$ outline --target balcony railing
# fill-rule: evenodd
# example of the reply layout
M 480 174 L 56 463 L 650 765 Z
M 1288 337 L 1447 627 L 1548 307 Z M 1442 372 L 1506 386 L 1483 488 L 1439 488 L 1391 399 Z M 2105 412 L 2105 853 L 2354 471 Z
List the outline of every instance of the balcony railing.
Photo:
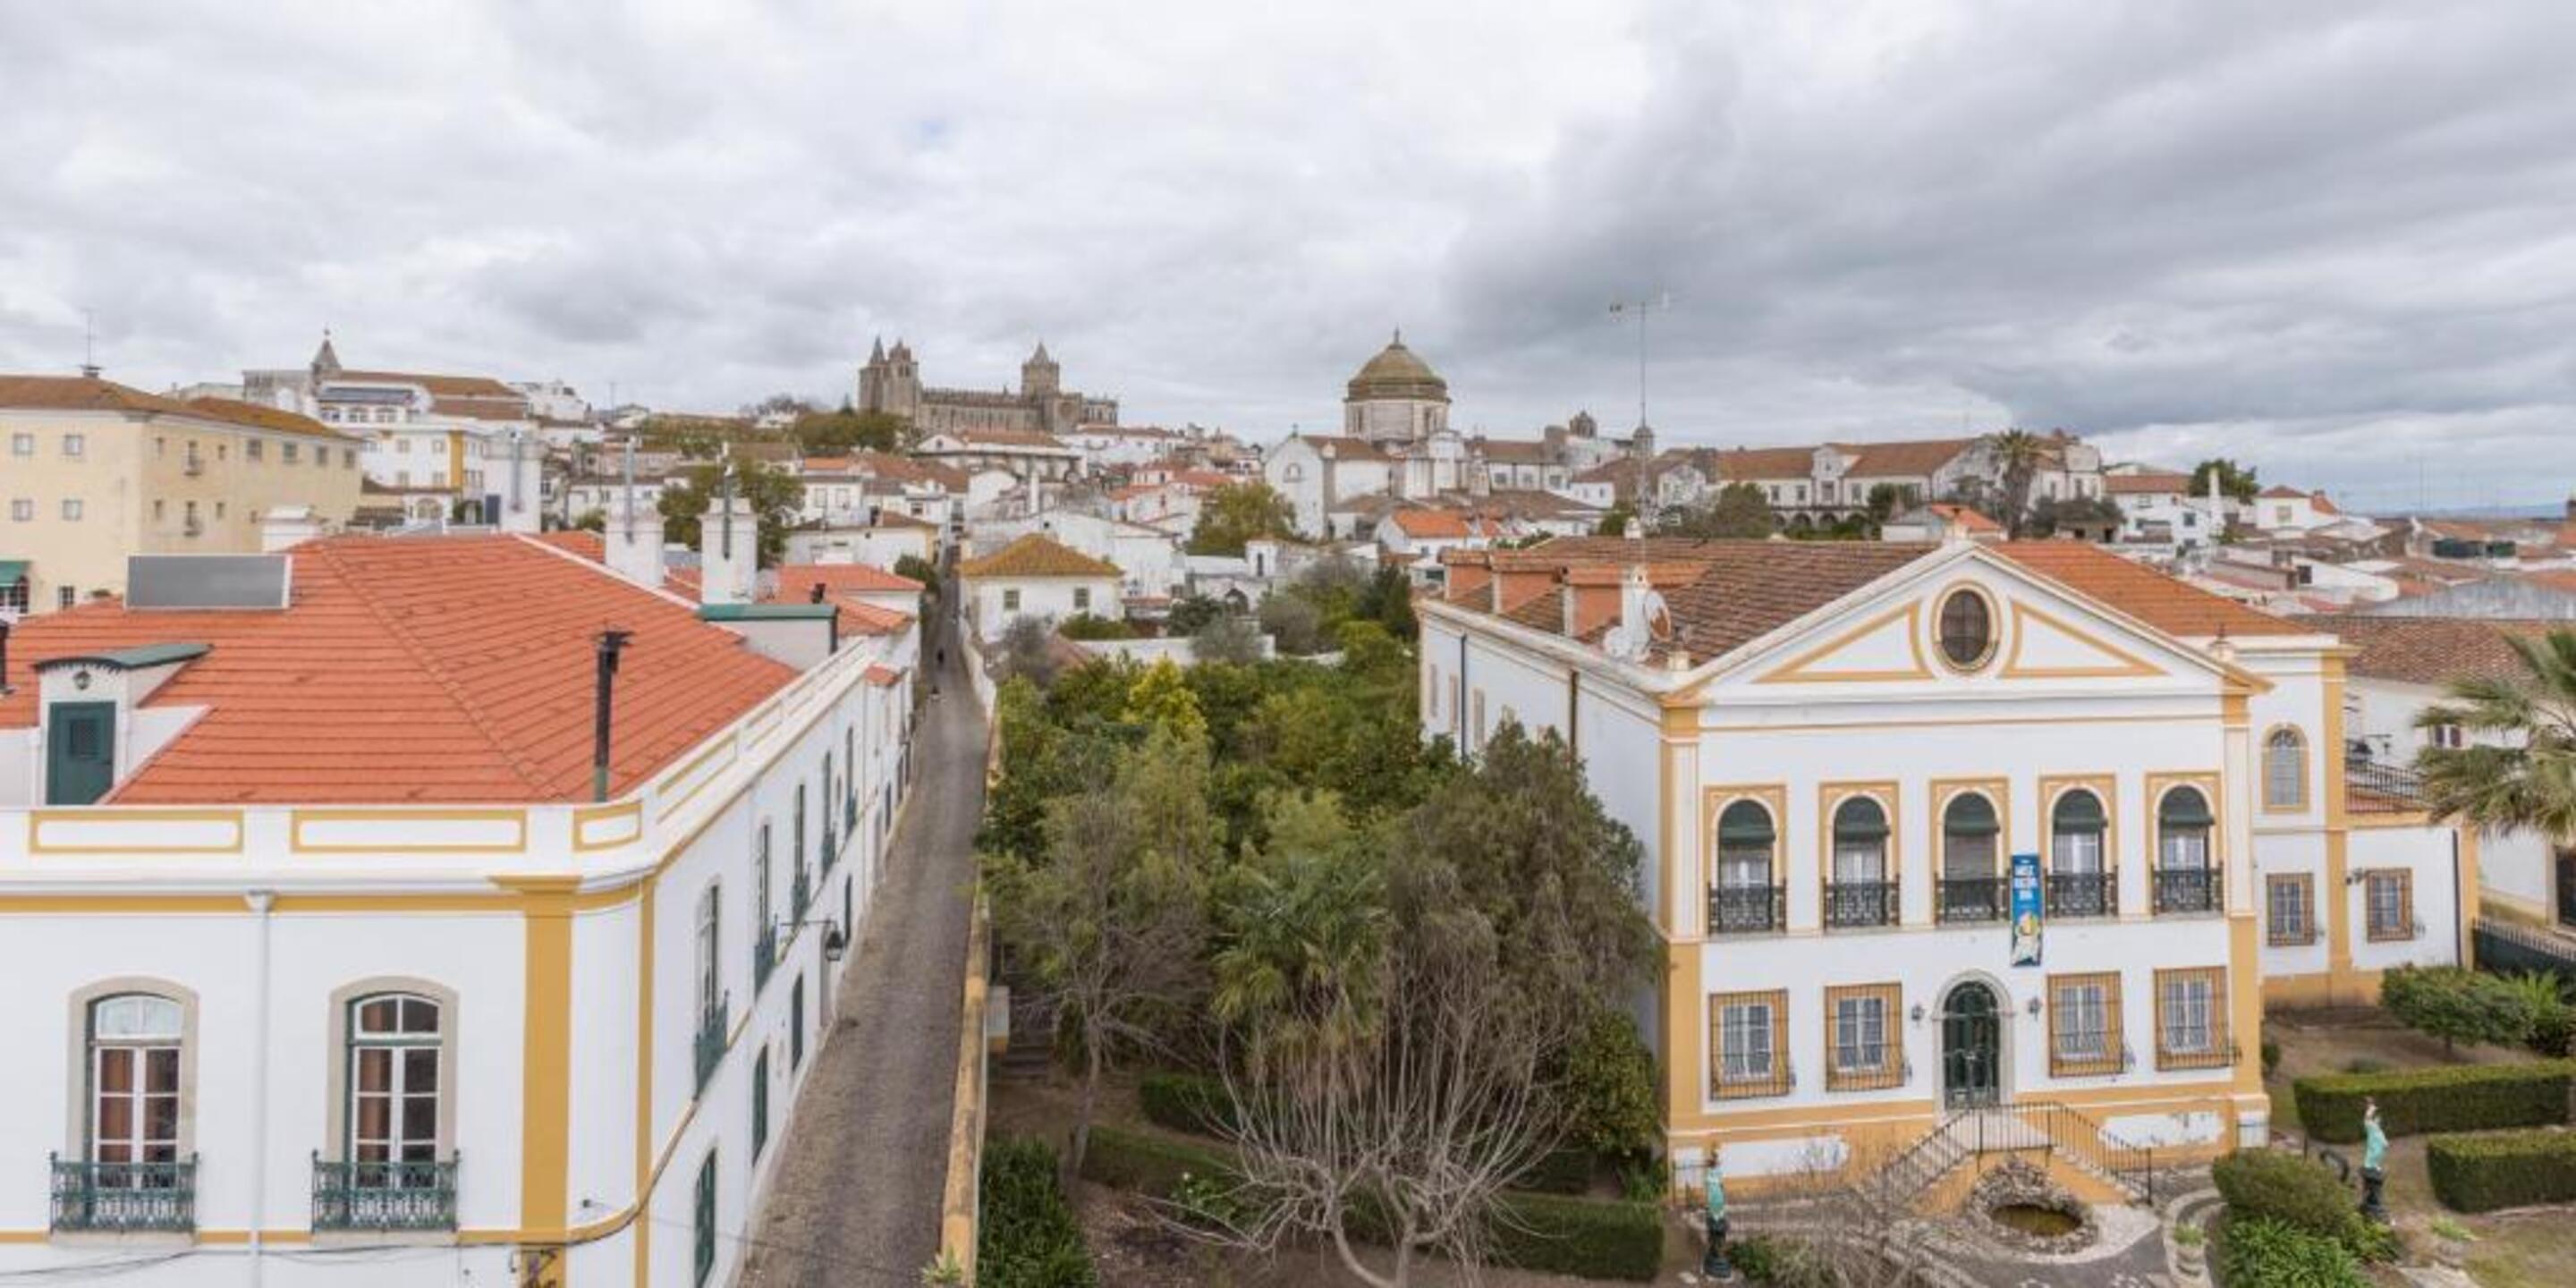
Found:
M 2429 805 L 2421 775 L 2409 766 L 2377 763 L 2365 760 L 2347 760 L 2345 774 L 2348 803 L 2354 813 L 2402 813 L 2426 810 Z
M 2047 915 L 2056 918 L 2115 917 L 2119 911 L 2117 872 L 2051 872 L 2047 874 L 2044 905 Z
M 802 921 L 810 905 L 812 893 L 810 875 L 800 863 L 794 874 L 791 887 L 792 920 Z
M 2234 1066 L 2241 1058 L 2241 1049 L 2235 1041 L 2222 1040 L 2177 1048 L 2164 1045 L 2172 1035 L 2160 1033 L 2156 1063 L 2159 1070 L 2220 1068 Z
M 393 1162 L 331 1161 L 316 1156 L 313 1165 L 313 1228 L 317 1231 L 455 1230 L 458 1160 Z
M 1875 881 L 1829 882 L 1824 887 L 1824 923 L 1827 928 L 1858 928 L 1897 925 L 1899 920 L 1900 888 L 1898 881 Z
M 729 995 L 720 998 L 700 1015 L 695 1040 L 695 1087 L 702 1093 L 725 1052 L 729 1035 Z
M 188 1232 L 194 1229 L 195 1158 L 161 1163 L 103 1163 L 64 1159 L 51 1156 L 51 1228 L 60 1231 L 141 1232 Z
M 1905 1086 L 1910 1078 L 1910 1065 L 1890 1040 L 1877 1052 L 1855 1052 L 1850 1054 L 1871 1056 L 1844 1064 L 1842 1051 L 1830 1051 L 1826 1077 L 1826 1090 L 1832 1091 L 1886 1090 Z
M 1786 887 L 1771 886 L 1721 886 L 1710 890 L 1708 900 L 1708 933 L 1712 935 L 1733 935 L 1772 933 L 1785 929 Z
M 1723 1099 L 1763 1097 L 1787 1095 L 1795 1089 L 1796 1081 L 1793 1067 L 1786 1058 L 1776 1058 L 1768 1069 L 1730 1073 L 1721 1067 L 1715 1080 L 1714 1091 L 1716 1098 Z
M 2114 1039 L 2073 1046 L 2061 1046 L 2053 1035 L 2050 1047 L 2050 1073 L 2052 1077 L 2082 1077 L 2119 1075 L 2134 1066 L 2133 1054 L 2124 1042 Z
M 2172 915 L 2214 913 L 2222 910 L 2222 869 L 2215 864 L 2204 868 L 2184 868 L 2162 869 L 2152 873 L 2153 907 L 2156 915 Z
M 821 860 L 820 865 L 823 871 L 828 873 L 836 861 L 838 854 L 835 829 L 831 821 L 827 818 L 821 830 Z
M 754 945 L 754 967 L 755 991 L 764 986 L 776 965 L 778 954 L 779 935 L 777 923 L 765 920 L 756 934 Z
M 2002 921 L 2007 915 L 2008 880 L 2000 877 L 1941 878 L 1936 885 L 1936 915 L 1940 923 L 1978 923 Z

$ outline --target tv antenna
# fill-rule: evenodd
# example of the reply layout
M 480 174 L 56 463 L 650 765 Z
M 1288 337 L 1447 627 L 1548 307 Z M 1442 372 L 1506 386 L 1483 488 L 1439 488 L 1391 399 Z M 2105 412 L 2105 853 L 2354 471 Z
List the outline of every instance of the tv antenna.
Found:
M 1650 297 L 1612 302 L 1608 311 L 1614 321 L 1623 321 L 1632 316 L 1636 322 L 1638 375 L 1638 428 L 1647 427 L 1647 346 L 1647 322 L 1650 314 L 1669 310 L 1672 302 L 1669 291 L 1659 291 Z

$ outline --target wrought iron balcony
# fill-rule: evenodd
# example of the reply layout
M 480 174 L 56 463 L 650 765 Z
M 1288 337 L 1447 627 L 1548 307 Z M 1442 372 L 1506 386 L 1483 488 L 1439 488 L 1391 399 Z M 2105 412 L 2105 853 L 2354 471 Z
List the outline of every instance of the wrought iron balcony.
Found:
M 791 889 L 792 920 L 802 921 L 810 905 L 812 892 L 810 875 L 801 862 L 794 873 Z
M 1896 880 L 1876 881 L 1828 882 L 1824 888 L 1824 924 L 1828 929 L 1892 926 L 1900 922 L 1900 885 Z
M 2161 869 L 2152 873 L 2154 912 L 2158 915 L 2171 915 L 2213 913 L 2222 911 L 2222 868 L 2214 864 L 2205 868 L 2183 868 Z
M 456 1229 L 457 1160 L 393 1162 L 335 1161 L 321 1159 L 316 1153 L 313 1166 L 313 1229 L 317 1231 L 435 1231 Z
M 2051 918 L 2116 917 L 2119 911 L 2117 872 L 2108 871 L 2095 872 L 2051 872 L 2046 875 L 2044 910 Z
M 1940 923 L 1984 923 L 2001 921 L 2006 918 L 2009 883 L 2005 877 L 1942 878 L 1936 884 L 1936 916 Z
M 1829 1052 L 1825 1088 L 1829 1091 L 1887 1090 L 1906 1086 L 1910 1079 L 1910 1064 L 1896 1047 L 1893 1037 L 1876 1050 L 1860 1051 L 1833 1050 Z M 1847 1055 L 1855 1057 L 1847 1062 L 1842 1058 Z
M 2232 1067 L 2242 1056 L 2240 1045 L 2231 1040 L 2205 1041 L 2196 1045 L 2176 1047 L 2166 1045 L 2175 1035 L 2160 1032 L 2156 1063 L 2158 1070 Z
M 179 1161 L 133 1163 L 66 1160 L 54 1154 L 51 1160 L 51 1228 L 55 1230 L 127 1233 L 148 1232 L 191 1232 L 194 1228 L 195 1156 Z
M 778 956 L 779 934 L 777 922 L 764 921 L 756 934 L 754 944 L 754 967 L 755 991 L 763 987 L 775 967 Z
M 1785 1057 L 1775 1059 L 1768 1069 L 1728 1071 L 1720 1067 L 1713 1090 L 1716 1098 L 1725 1099 L 1779 1096 L 1790 1094 L 1796 1087 L 1794 1068 Z
M 823 871 L 829 872 L 837 860 L 838 848 L 835 827 L 827 817 L 821 831 L 821 860 L 820 865 Z
M 1785 929 L 1786 891 L 1782 885 L 1722 886 L 1711 889 L 1708 895 L 1708 933 L 1712 935 L 1732 935 L 1774 933 Z
M 729 1035 L 729 995 L 720 998 L 700 1015 L 695 1040 L 695 1087 L 702 1093 L 725 1052 Z

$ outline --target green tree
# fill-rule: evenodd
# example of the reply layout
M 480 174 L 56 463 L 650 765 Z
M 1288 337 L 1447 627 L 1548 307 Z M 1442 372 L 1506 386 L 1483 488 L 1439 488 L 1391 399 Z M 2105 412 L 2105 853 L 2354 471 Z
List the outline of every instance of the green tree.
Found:
M 1594 535 L 1619 537 L 1626 535 L 1628 526 L 1636 518 L 1633 506 L 1625 502 L 1619 502 L 1606 511 L 1596 527 Z
M 1910 510 L 1920 503 L 1919 490 L 1912 486 L 1881 482 L 1872 486 L 1866 495 L 1866 507 L 1871 522 L 1882 525 L 1899 513 Z
M 1228 663 L 1238 665 L 1249 665 L 1260 661 L 1262 634 L 1259 624 L 1252 618 L 1239 614 L 1221 612 L 1206 620 L 1190 634 L 1192 660 L 1202 663 Z
M 1272 636 L 1278 651 L 1291 656 L 1304 656 L 1322 651 L 1324 644 L 1325 614 L 1313 600 L 1288 588 L 1281 588 L 1266 597 L 1257 611 L 1257 620 L 1262 631 Z
M 1154 731 L 1167 732 L 1203 745 L 1208 737 L 1208 725 L 1193 691 L 1188 687 L 1181 668 L 1167 657 L 1145 667 L 1128 688 L 1123 716 L 1126 721 Z
M 1661 1124 L 1656 1064 L 1631 1016 L 1606 1008 L 1597 1014 L 1567 1055 L 1565 1075 L 1565 1130 L 1571 1140 L 1598 1155 L 1629 1155 L 1650 1148 Z
M 905 554 L 898 557 L 892 570 L 898 575 L 921 583 L 924 587 L 924 596 L 934 600 L 940 595 L 941 581 L 937 568 L 927 560 L 917 555 Z
M 1775 515 L 1760 487 L 1741 482 L 1727 484 L 1704 506 L 1678 509 L 1665 520 L 1663 530 L 1666 535 L 1700 538 L 1731 539 L 1757 539 L 1769 537 L 1775 530 Z
M 1026 615 L 1013 618 L 1006 624 L 993 660 L 1000 673 L 1008 677 L 1026 678 L 1043 687 L 1052 685 L 1060 668 L 1054 651 L 1055 625 L 1048 619 Z
M 2000 474 L 2000 502 L 2005 512 L 2000 520 L 2015 535 L 2020 534 L 2026 524 L 2030 494 L 2037 472 L 2051 460 L 2054 450 L 2047 439 L 2023 429 L 2012 428 L 1985 436 L 1981 441 Z
M 1058 624 L 1057 631 L 1067 639 L 1078 640 L 1122 640 L 1136 638 L 1137 630 L 1122 619 L 1111 619 L 1088 613 L 1071 615 Z
M 758 525 L 758 562 L 761 567 L 775 567 L 782 559 L 787 532 L 800 522 L 804 488 L 793 472 L 755 459 L 741 459 L 731 462 L 736 493 L 747 500 Z M 727 464 L 713 461 L 692 467 L 684 484 L 665 490 L 659 501 L 667 540 L 702 549 L 702 521 L 713 497 L 721 492 Z
M 2193 496 L 2207 496 L 2212 475 L 2216 474 L 2221 495 L 2242 502 L 2249 502 L 2255 499 L 2261 487 L 2254 467 L 2241 465 L 2229 458 L 2211 458 L 2198 463 L 2192 472 L 2190 490 Z
M 1399 567 L 1381 567 L 1362 591 L 1353 607 L 1354 617 L 1375 622 L 1394 638 L 1409 640 L 1416 636 L 1419 627 L 1412 605 L 1413 587 L 1409 576 Z
M 2043 538 L 2055 535 L 2062 530 L 2087 532 L 2099 529 L 2116 530 L 2125 519 L 2116 503 L 2100 497 L 2049 498 L 2041 499 L 2032 505 L 2022 533 L 2025 537 Z
M 1332 793 L 1277 792 L 1261 802 L 1267 840 L 1228 869 L 1218 886 L 1211 966 L 1210 1014 L 1221 1023 L 1239 1027 L 1245 1058 L 1257 1074 L 1294 1061 L 1328 1064 L 1350 1058 L 1368 1040 L 1385 985 L 1383 958 L 1392 929 L 1385 901 L 1384 874 L 1365 836 L 1352 826 Z
M 897 451 L 904 445 L 905 424 L 901 418 L 885 412 L 859 412 L 846 406 L 832 411 L 808 411 L 798 417 L 791 431 L 801 450 L 807 456 L 841 456 L 856 450 Z
M 576 529 L 601 533 L 605 532 L 607 516 L 601 508 L 593 507 L 578 515 L 571 526 Z
M 1248 541 L 1262 538 L 1283 539 L 1294 537 L 1294 512 L 1290 501 L 1261 480 L 1249 480 L 1213 488 L 1202 497 L 1198 519 L 1187 545 L 1189 554 L 1241 556 Z
M 2393 1018 L 2409 1027 L 2443 1040 L 2446 1055 L 2454 1053 L 2456 1043 L 2518 1045 L 2530 1039 L 2534 1021 L 2529 995 L 2505 978 L 2453 967 L 2422 968 L 2402 965 L 2387 972 L 2382 979 L 2381 1004 Z
M 2556 629 L 2537 637 L 2507 635 L 2518 662 L 2516 674 L 2504 676 L 2464 676 L 2449 683 L 2444 701 L 2417 714 L 2418 728 L 2455 726 L 2473 737 L 2460 747 L 2427 746 L 2415 758 L 2430 811 L 2436 820 L 2462 819 L 2496 831 L 2533 831 L 2559 845 L 2576 844 L 2576 629 Z
M 1224 604 L 1215 598 L 1200 594 L 1193 593 L 1182 596 L 1175 601 L 1165 620 L 1165 630 L 1173 637 L 1194 637 L 1202 627 L 1226 611 Z

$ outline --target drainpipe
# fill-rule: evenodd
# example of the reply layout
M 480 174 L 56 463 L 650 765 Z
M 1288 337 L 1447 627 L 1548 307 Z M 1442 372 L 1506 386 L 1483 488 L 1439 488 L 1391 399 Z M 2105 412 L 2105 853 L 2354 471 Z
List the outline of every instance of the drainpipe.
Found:
M 248 905 L 258 919 L 255 977 L 257 987 L 253 1071 L 251 1183 L 252 1198 L 249 1221 L 250 1286 L 257 1288 L 263 1283 L 266 1180 L 266 1165 L 269 1141 L 267 1126 L 271 1032 L 271 914 L 275 895 L 269 890 L 253 890 L 246 895 Z
M 6 618 L 0 618 L 0 698 L 15 692 L 8 682 L 7 645 L 12 626 Z
M 594 801 L 606 801 L 608 794 L 612 724 L 611 718 L 614 679 L 618 669 L 620 654 L 631 638 L 632 632 L 613 628 L 600 631 L 596 642 L 593 779 Z
M 2454 820 L 2450 830 L 2451 881 L 2454 897 L 2452 917 L 2454 936 L 2454 964 L 2465 968 L 2471 964 L 2465 940 L 2468 932 L 2464 915 L 2465 895 L 2460 857 L 2460 830 L 2463 820 Z

